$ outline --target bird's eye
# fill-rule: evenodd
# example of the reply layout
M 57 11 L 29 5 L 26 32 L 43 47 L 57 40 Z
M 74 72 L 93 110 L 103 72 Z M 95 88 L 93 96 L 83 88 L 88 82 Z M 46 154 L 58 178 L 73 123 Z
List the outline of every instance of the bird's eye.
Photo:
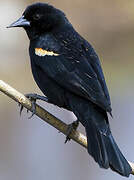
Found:
M 40 15 L 39 14 L 35 14 L 33 17 L 34 20 L 39 20 L 40 19 Z

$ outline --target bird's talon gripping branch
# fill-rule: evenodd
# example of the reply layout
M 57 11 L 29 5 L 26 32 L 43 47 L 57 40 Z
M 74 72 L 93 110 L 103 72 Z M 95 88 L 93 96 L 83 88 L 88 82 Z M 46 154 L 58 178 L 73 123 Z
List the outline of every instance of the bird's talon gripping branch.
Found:
M 31 107 L 32 113 L 33 114 L 29 117 L 27 118 L 30 119 L 31 119 L 35 113 L 36 111 L 36 100 L 38 99 L 37 96 L 39 95 L 35 94 L 29 93 L 31 94 L 25 94 L 26 97 L 30 100 L 32 104 L 32 109 Z M 27 112 L 28 114 L 28 111 Z
M 20 111 L 20 117 L 21 115 L 21 114 L 23 110 L 24 106 L 22 105 L 21 104 Z
M 29 118 L 28 116 L 28 119 L 31 119 L 36 112 L 36 99 L 32 99 L 31 97 L 30 101 L 31 99 L 32 106 L 31 111 L 32 109 L 32 114 Z
M 78 119 L 77 121 L 75 121 L 72 123 L 68 125 L 67 134 L 66 138 L 64 143 L 66 144 L 69 140 L 70 142 L 70 137 L 69 136 L 74 128 L 75 131 L 78 127 L 79 123 Z
M 32 113 L 32 114 L 28 119 L 32 118 L 36 111 L 36 100 L 42 100 L 46 102 L 48 102 L 48 101 L 47 97 L 38 95 L 39 94 L 32 93 L 28 93 L 30 94 L 25 94 L 26 97 L 30 100 L 32 104 L 32 109 L 31 107 Z M 23 108 L 22 106 L 20 112 L 22 112 Z M 28 112 L 28 111 L 27 110 L 27 112 Z
M 36 100 L 36 98 L 33 98 L 34 94 L 25 94 L 26 97 L 31 101 L 32 105 L 32 115 L 28 118 L 30 119 L 35 113 L 36 108 L 35 110 L 35 108 L 36 104 L 35 106 Z M 23 105 L 19 103 L 20 109 L 20 117 L 22 113 L 22 112 L 24 108 L 24 106 Z M 27 114 L 29 112 L 27 108 Z M 32 95 L 33 95 L 33 96 L 32 97 Z
M 19 112 L 20 116 L 21 116 L 23 109 L 24 108 L 22 104 L 20 103 L 18 103 L 19 108 L 20 106 L 20 111 Z
M 24 108 L 24 106 L 22 104 L 18 103 L 18 105 L 20 108 L 20 113 L 19 111 L 20 117 Z M 29 112 L 28 108 L 27 110 L 27 114 Z

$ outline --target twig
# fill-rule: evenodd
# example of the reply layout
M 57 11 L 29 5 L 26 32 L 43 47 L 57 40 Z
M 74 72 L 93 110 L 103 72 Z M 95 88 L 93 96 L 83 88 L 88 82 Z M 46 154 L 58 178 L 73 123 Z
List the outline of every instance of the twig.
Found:
M 51 125 L 61 132 L 66 135 L 68 127 L 69 126 L 51 114 L 40 106 L 36 104 L 36 112 L 35 114 L 43 120 Z M 18 102 L 22 105 L 27 109 L 30 111 L 31 111 L 32 106 L 31 101 L 22 94 L 7 84 L 1 80 L 0 81 L 0 91 L 2 92 L 17 102 Z M 87 139 L 84 135 L 79 132 L 75 130 L 73 130 L 69 136 L 72 139 L 79 144 L 86 148 L 87 148 Z M 132 173 L 134 176 L 134 163 L 128 161 L 132 169 Z

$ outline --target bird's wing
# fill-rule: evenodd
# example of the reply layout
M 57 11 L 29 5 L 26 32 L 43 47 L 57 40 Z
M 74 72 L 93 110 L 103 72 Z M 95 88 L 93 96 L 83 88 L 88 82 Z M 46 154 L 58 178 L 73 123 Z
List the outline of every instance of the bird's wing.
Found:
M 91 45 L 87 42 L 88 41 L 83 40 L 83 51 L 85 48 L 86 56 L 87 54 L 87 59 L 91 65 L 93 69 L 97 76 L 97 78 L 99 82 L 100 83 L 106 98 L 110 105 L 111 103 L 110 98 L 107 86 L 105 80 L 104 75 L 102 70 L 100 61 L 98 56 Z
M 92 47 L 91 48 L 89 43 L 84 40 L 83 39 L 82 44 L 78 42 L 79 46 L 79 47 L 72 45 L 72 48 L 71 45 L 67 46 L 67 43 L 61 47 L 59 52 L 55 53 L 51 51 L 51 56 L 50 54 L 43 56 L 39 55 L 41 56 L 36 57 L 35 63 L 51 78 L 55 81 L 62 87 L 75 94 L 93 102 L 95 104 L 96 104 L 106 111 L 111 112 L 111 105 L 110 100 L 103 73 L 100 64 L 98 57 L 95 53 Z

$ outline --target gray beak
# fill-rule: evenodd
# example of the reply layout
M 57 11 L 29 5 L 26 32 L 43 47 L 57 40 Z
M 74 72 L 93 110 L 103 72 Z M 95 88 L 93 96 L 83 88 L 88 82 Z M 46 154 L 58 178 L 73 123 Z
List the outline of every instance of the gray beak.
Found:
M 30 22 L 23 17 L 25 16 L 20 17 L 17 21 L 16 21 L 11 24 L 12 25 L 7 26 L 7 28 L 18 27 L 29 27 L 30 26 Z

